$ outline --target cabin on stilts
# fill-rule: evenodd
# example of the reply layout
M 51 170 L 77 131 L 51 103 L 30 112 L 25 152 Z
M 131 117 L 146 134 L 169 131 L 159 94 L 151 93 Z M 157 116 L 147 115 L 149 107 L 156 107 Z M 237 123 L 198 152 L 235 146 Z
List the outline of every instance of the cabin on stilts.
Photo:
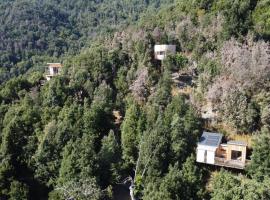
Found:
M 46 75 L 45 76 L 47 81 L 51 80 L 52 77 L 56 76 L 61 72 L 62 68 L 62 64 L 60 63 L 47 63 L 48 65 L 48 71 Z
M 245 142 L 239 141 L 229 141 L 226 143 L 221 143 L 223 135 L 219 133 L 205 132 L 204 131 L 198 143 L 196 157 L 197 162 L 202 163 L 231 168 L 240 169 L 244 169 L 249 161 L 246 159 L 247 151 L 247 145 Z
M 161 60 L 161 61 L 165 59 L 168 56 L 166 55 L 172 54 L 173 56 L 176 52 L 176 45 L 168 45 L 162 44 L 164 45 L 155 45 L 154 47 L 155 59 L 157 60 Z

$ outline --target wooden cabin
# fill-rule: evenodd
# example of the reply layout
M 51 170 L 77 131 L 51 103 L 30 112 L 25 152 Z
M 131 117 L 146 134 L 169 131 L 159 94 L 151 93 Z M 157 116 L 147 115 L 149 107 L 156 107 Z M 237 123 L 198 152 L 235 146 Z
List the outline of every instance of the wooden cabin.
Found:
M 247 163 L 246 157 L 247 153 L 247 145 L 245 142 L 239 141 L 229 141 L 226 143 L 221 143 L 223 135 L 219 133 L 205 132 L 203 132 L 203 133 L 198 143 L 197 150 L 196 160 L 200 163 L 204 163 L 213 165 L 226 167 L 240 169 L 244 169 Z
M 155 45 L 154 47 L 155 59 L 160 60 L 164 60 L 168 54 L 175 54 L 176 52 L 176 45 Z
M 53 77 L 57 75 L 61 72 L 62 66 L 62 64 L 60 63 L 47 63 L 48 65 L 48 73 L 44 76 L 46 76 L 46 80 L 48 81 Z

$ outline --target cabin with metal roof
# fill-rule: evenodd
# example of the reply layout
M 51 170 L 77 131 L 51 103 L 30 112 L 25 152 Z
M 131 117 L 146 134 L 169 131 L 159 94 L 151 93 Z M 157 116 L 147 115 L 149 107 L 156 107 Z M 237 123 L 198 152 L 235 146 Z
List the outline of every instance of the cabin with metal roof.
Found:
M 223 135 L 219 133 L 205 132 L 204 131 L 198 143 L 197 148 L 197 153 L 196 158 L 197 162 L 232 168 L 243 169 L 244 169 L 247 163 L 248 162 L 246 158 L 247 150 L 247 145 L 245 142 L 241 141 L 229 141 L 226 143 L 221 143 Z
M 61 72 L 62 66 L 62 64 L 60 63 L 47 63 L 48 67 L 48 72 L 45 76 L 47 81 L 48 81 L 53 77 L 57 75 Z
M 164 45 L 155 45 L 154 47 L 155 59 L 159 60 L 163 60 L 165 59 L 167 55 L 171 54 L 175 54 L 176 52 L 176 45 L 168 45 L 162 44 Z

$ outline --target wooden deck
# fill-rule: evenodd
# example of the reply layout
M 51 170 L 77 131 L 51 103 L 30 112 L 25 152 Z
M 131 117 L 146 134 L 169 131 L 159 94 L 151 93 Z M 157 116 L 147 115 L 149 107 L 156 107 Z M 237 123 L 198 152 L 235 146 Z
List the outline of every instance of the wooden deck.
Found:
M 244 169 L 246 166 L 250 161 L 248 160 L 247 159 L 245 163 L 244 163 L 241 161 L 236 160 L 232 160 L 226 161 L 225 158 L 215 157 L 215 163 L 214 165 L 225 167 L 232 168 L 240 169 Z

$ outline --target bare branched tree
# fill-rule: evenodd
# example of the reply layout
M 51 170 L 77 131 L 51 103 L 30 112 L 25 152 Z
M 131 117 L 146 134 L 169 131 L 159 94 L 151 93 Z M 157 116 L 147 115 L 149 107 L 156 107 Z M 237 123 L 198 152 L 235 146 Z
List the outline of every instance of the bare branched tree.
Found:
M 255 42 L 251 42 L 247 40 L 247 44 L 241 44 L 234 39 L 230 39 L 232 40 L 225 42 L 223 47 L 221 50 L 221 63 L 223 67 L 223 71 L 221 76 L 216 79 L 214 83 L 209 90 L 208 94 L 208 98 L 212 100 L 225 98 L 230 92 L 236 88 L 241 91 L 246 90 L 254 91 L 263 87 L 269 81 L 270 73 L 270 50 L 269 43 L 262 41 Z
M 102 192 L 98 187 L 93 179 L 84 179 L 86 180 L 75 181 L 71 181 L 67 182 L 61 186 L 57 187 L 56 189 L 65 199 L 66 200 L 75 200 L 79 199 L 82 200 L 87 200 L 89 199 L 93 200 L 97 200 L 101 198 L 102 194 Z
M 134 97 L 137 101 L 144 101 L 147 95 L 147 87 L 148 75 L 148 71 L 146 67 L 142 67 L 144 68 L 139 68 L 136 75 L 137 78 L 136 79 L 130 87 L 130 89 Z
M 218 107 L 222 110 L 224 121 L 232 121 L 235 127 L 252 127 L 252 117 L 256 117 L 254 110 L 247 99 L 249 95 L 250 97 L 257 94 L 270 83 L 270 48 L 269 43 L 262 41 L 254 42 L 251 38 L 246 38 L 246 43 L 240 43 L 234 39 L 225 42 L 220 52 L 222 69 L 221 75 L 215 79 L 213 84 L 209 88 L 207 95 L 208 100 L 218 105 Z

